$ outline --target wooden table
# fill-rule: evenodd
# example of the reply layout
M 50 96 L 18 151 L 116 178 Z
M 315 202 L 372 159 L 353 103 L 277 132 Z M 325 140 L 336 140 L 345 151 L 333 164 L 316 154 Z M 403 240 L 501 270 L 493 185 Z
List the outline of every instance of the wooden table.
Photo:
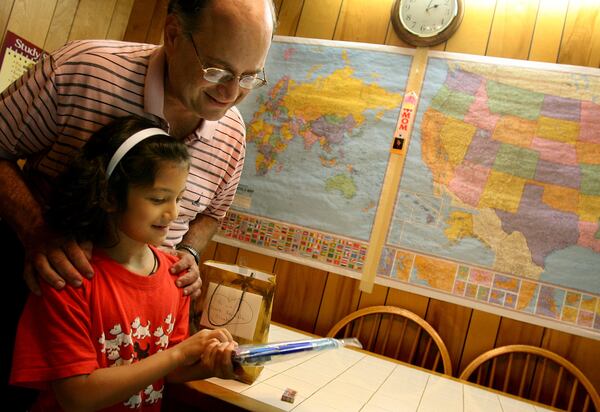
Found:
M 335 411 L 388 412 L 392 411 L 445 412 L 481 411 L 486 412 L 536 412 L 553 410 L 543 406 L 514 398 L 510 396 L 415 367 L 364 351 L 343 348 L 308 354 L 282 362 L 265 365 L 264 369 L 255 383 L 249 385 L 234 381 L 215 378 L 187 383 L 186 387 L 245 409 L 259 411 L 289 411 L 304 412 L 311 411 L 322 412 Z M 303 339 L 312 336 L 274 324 L 271 328 L 269 338 L 271 342 Z M 287 387 L 297 391 L 294 403 L 283 402 L 280 398 Z

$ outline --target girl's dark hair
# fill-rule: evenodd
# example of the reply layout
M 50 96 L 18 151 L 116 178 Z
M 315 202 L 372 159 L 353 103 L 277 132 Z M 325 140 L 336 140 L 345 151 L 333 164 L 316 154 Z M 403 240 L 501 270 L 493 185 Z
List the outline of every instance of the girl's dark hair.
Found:
M 160 127 L 155 121 L 135 116 L 119 118 L 95 132 L 70 165 L 58 178 L 46 212 L 46 220 L 52 229 L 64 235 L 72 236 L 79 241 L 90 240 L 94 242 L 101 242 L 110 231 L 112 223 L 108 210 L 113 210 L 124 211 L 127 206 L 127 194 L 130 186 L 150 186 L 154 184 L 155 177 L 161 162 L 168 161 L 189 163 L 189 156 L 185 145 L 172 137 L 160 134 L 144 139 L 129 150 L 116 166 L 109 179 L 105 176 L 108 163 L 115 152 L 128 137 L 141 130 L 153 127 Z

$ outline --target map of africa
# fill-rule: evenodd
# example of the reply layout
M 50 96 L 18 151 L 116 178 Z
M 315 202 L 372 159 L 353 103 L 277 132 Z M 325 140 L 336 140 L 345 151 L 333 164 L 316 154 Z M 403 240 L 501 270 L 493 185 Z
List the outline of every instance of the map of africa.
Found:
M 430 58 L 428 64 L 418 110 L 402 177 L 388 244 L 411 250 L 490 268 L 497 271 L 595 293 L 600 293 L 600 78 L 599 73 L 577 74 L 561 71 L 543 71 L 525 68 L 437 58 Z
M 247 149 L 244 172 L 232 209 L 259 216 L 263 216 L 365 241 L 369 238 L 389 156 L 390 137 L 394 131 L 412 58 L 388 47 L 366 50 L 350 46 L 335 47 L 312 44 L 282 42 L 274 41 L 265 67 L 269 84 L 254 92 L 238 107 L 247 124 Z

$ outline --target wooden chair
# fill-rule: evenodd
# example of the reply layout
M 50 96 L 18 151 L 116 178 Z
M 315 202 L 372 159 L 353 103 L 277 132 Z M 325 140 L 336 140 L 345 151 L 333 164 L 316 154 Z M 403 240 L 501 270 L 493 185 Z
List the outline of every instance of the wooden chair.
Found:
M 450 376 L 452 375 L 452 368 L 449 353 L 444 343 L 439 335 L 431 325 L 419 316 L 408 310 L 392 306 L 374 306 L 358 310 L 346 316 L 334 325 L 327 334 L 328 337 L 357 337 L 363 345 L 364 349 L 431 370 L 442 372 Z
M 585 375 L 573 364 L 558 354 L 542 348 L 526 345 L 509 345 L 490 350 L 477 357 L 461 372 L 460 379 L 466 380 L 541 403 L 570 411 L 588 411 L 592 404 L 592 410 L 600 411 L 600 399 L 598 393 Z

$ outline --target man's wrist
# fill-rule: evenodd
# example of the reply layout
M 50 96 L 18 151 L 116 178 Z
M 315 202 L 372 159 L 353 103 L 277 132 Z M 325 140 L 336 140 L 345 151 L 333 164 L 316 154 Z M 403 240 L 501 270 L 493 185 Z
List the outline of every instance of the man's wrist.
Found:
M 175 246 L 177 250 L 182 250 L 188 252 L 194 259 L 197 265 L 199 265 L 200 261 L 200 255 L 198 251 L 192 246 L 188 244 L 184 243 L 181 243 Z

